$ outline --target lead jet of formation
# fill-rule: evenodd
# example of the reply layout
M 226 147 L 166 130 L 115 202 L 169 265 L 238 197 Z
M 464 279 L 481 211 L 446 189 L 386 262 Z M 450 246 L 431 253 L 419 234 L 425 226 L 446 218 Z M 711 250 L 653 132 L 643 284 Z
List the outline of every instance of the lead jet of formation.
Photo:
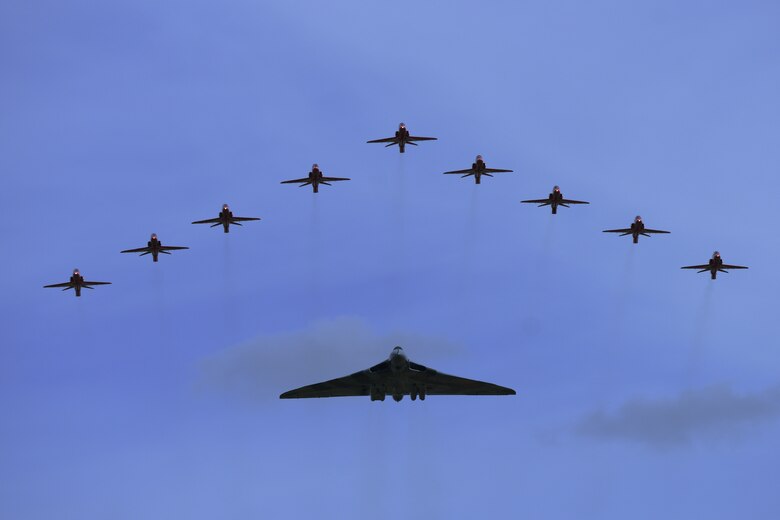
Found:
M 313 191 L 314 193 L 318 193 L 319 184 L 331 186 L 330 182 L 339 181 L 347 181 L 352 179 L 347 178 L 331 177 L 324 177 L 317 164 L 314 163 L 311 170 L 306 178 L 297 179 L 282 181 L 281 184 L 300 184 L 300 188 L 307 185 L 312 185 Z
M 569 205 L 582 204 L 588 204 L 590 202 L 573 200 L 564 198 L 560 190 L 559 186 L 554 186 L 553 190 L 549 195 L 547 199 L 541 199 L 523 200 L 522 203 L 534 203 L 540 205 L 537 207 L 551 206 L 552 214 L 557 214 L 557 209 L 559 206 L 568 208 Z
M 712 257 L 707 264 L 688 266 L 683 267 L 680 269 L 697 269 L 699 273 L 710 271 L 711 279 L 715 280 L 718 272 L 728 273 L 727 269 L 748 269 L 748 267 L 728 264 L 724 264 L 719 252 L 715 251 Z
M 423 400 L 429 395 L 516 395 L 515 390 L 489 383 L 448 375 L 410 361 L 401 347 L 395 347 L 388 359 L 368 369 L 343 377 L 291 390 L 280 395 L 280 399 L 361 396 L 370 396 L 372 401 L 384 401 L 387 395 L 391 395 L 396 402 L 401 401 L 405 395 L 409 395 L 413 401 L 418 397 Z
M 189 249 L 189 247 L 177 246 L 163 246 L 156 234 L 153 233 L 146 247 L 124 250 L 120 253 L 141 253 L 140 256 L 151 254 L 154 262 L 158 262 L 158 255 L 162 253 L 170 255 L 170 251 Z
M 195 221 L 191 224 L 211 224 L 211 228 L 222 225 L 224 233 L 229 233 L 229 226 L 232 225 L 242 226 L 241 222 L 262 220 L 260 218 L 248 217 L 235 217 L 227 204 L 223 204 L 222 209 L 217 218 Z
M 407 144 L 417 146 L 416 141 L 427 141 L 438 140 L 434 137 L 427 137 L 411 136 L 404 123 L 400 123 L 399 128 L 395 133 L 394 137 L 385 138 L 367 141 L 367 143 L 389 143 L 384 147 L 389 147 L 398 144 L 400 153 L 405 153 L 405 145 Z
M 93 285 L 106 285 L 111 284 L 111 282 L 89 281 L 84 280 L 78 269 L 74 269 L 73 273 L 68 282 L 48 285 L 45 285 L 44 288 L 63 288 L 63 291 L 73 289 L 75 290 L 75 297 L 81 297 L 81 288 L 94 289 Z
M 669 234 L 669 231 L 657 230 L 646 228 L 641 216 L 636 216 L 633 223 L 631 224 L 630 228 L 620 229 L 604 230 L 605 233 L 620 233 L 620 236 L 632 235 L 634 244 L 638 243 L 639 236 L 641 235 L 649 237 L 652 234 Z
M 476 184 L 481 184 L 481 176 L 485 176 L 492 177 L 494 173 L 513 172 L 513 170 L 503 169 L 487 168 L 481 155 L 477 155 L 475 161 L 470 169 L 457 170 L 444 172 L 444 174 L 462 174 L 462 178 L 474 175 Z

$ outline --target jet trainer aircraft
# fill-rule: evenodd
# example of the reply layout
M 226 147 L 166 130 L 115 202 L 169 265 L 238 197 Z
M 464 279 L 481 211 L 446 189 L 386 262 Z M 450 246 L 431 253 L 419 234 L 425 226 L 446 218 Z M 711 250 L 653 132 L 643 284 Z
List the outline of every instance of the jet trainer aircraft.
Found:
M 71 289 L 75 289 L 75 297 L 81 297 L 81 288 L 94 289 L 93 285 L 104 285 L 111 284 L 111 282 L 85 281 L 78 269 L 74 269 L 73 273 L 68 282 L 48 285 L 45 285 L 44 288 L 63 288 L 63 291 Z
M 480 184 L 482 175 L 493 177 L 492 173 L 513 172 L 513 170 L 505 169 L 486 168 L 482 155 L 477 155 L 476 159 L 471 168 L 467 169 L 443 172 L 446 174 L 463 174 L 462 178 L 474 175 L 476 184 Z
M 415 363 L 409 360 L 401 347 L 395 347 L 388 359 L 368 369 L 343 377 L 291 390 L 280 395 L 280 399 L 358 396 L 370 396 L 372 401 L 384 401 L 387 395 L 392 395 L 395 401 L 401 401 L 404 395 L 409 395 L 413 401 L 418 397 L 423 400 L 429 395 L 516 395 L 515 390 L 489 383 L 448 375 Z
M 711 275 L 711 279 L 715 280 L 718 272 L 728 273 L 727 269 L 748 269 L 748 267 L 728 264 L 724 264 L 719 252 L 715 251 L 712 257 L 707 264 L 688 266 L 683 267 L 680 269 L 697 269 L 699 273 L 709 271 Z
M 163 246 L 161 242 L 158 239 L 157 235 L 153 233 L 150 240 L 148 242 L 146 247 L 124 250 L 120 253 L 141 253 L 140 256 L 144 256 L 148 254 L 152 254 L 154 263 L 158 261 L 158 255 L 161 253 L 171 255 L 169 251 L 189 249 L 189 247 L 177 246 Z
M 324 176 L 316 163 L 312 165 L 312 170 L 306 178 L 296 179 L 283 181 L 280 183 L 284 184 L 301 183 L 299 187 L 302 187 L 308 185 L 312 185 L 314 193 L 318 193 L 318 188 L 320 184 L 331 186 L 330 182 L 337 181 L 347 181 L 352 179 L 347 178 L 329 177 Z
M 219 214 L 217 218 L 195 221 L 191 224 L 213 224 L 209 227 L 215 227 L 221 225 L 223 226 L 224 233 L 229 233 L 229 226 L 231 225 L 243 226 L 240 222 L 261 220 L 260 218 L 248 217 L 235 217 L 227 204 L 223 204 L 222 210 Z
M 394 137 L 385 138 L 367 141 L 367 143 L 389 143 L 384 147 L 389 147 L 398 144 L 400 153 L 405 153 L 405 145 L 407 144 L 415 146 L 418 146 L 415 141 L 425 141 L 438 140 L 434 137 L 425 137 L 411 136 L 404 123 L 400 123 L 399 128 L 395 133 Z
M 523 200 L 522 203 L 535 203 L 540 205 L 538 207 L 548 206 L 547 205 L 551 206 L 552 214 L 557 214 L 557 210 L 558 206 L 566 207 L 568 208 L 570 204 L 588 204 L 590 202 L 573 200 L 564 198 L 560 190 L 559 186 L 554 186 L 552 194 L 551 192 L 547 199 L 541 199 Z
M 620 233 L 620 236 L 632 235 L 634 244 L 638 243 L 639 235 L 648 236 L 651 234 L 668 234 L 671 232 L 667 231 L 657 230 L 646 228 L 642 220 L 641 216 L 636 216 L 633 223 L 631 224 L 630 228 L 621 229 L 605 230 L 602 232 L 609 233 Z

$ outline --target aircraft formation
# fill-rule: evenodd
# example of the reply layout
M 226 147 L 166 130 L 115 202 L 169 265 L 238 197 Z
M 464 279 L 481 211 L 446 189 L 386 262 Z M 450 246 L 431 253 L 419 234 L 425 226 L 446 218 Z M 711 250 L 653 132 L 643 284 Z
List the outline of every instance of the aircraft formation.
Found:
M 429 395 L 516 395 L 515 390 L 490 383 L 454 376 L 442 373 L 409 360 L 402 348 L 397 346 L 392 351 L 389 358 L 367 369 L 345 376 L 291 390 L 280 395 L 280 399 L 358 396 L 369 396 L 372 401 L 384 401 L 386 396 L 392 396 L 395 401 L 401 401 L 406 394 L 413 400 L 424 400 Z M 366 143 L 382 143 L 387 147 L 398 146 L 400 153 L 404 153 L 407 145 L 416 146 L 423 141 L 436 141 L 437 137 L 421 137 L 411 135 L 405 124 L 401 122 L 393 137 L 371 140 Z M 316 162 L 306 177 L 281 181 L 281 184 L 297 184 L 302 187 L 311 185 L 313 193 L 319 193 L 319 185 L 332 186 L 331 182 L 350 181 L 350 178 L 325 176 Z M 496 173 L 512 173 L 511 169 L 488 168 L 482 155 L 477 155 L 470 168 L 442 172 L 446 175 L 457 174 L 464 178 L 473 176 L 475 184 L 481 184 L 482 177 L 492 177 Z M 522 200 L 521 203 L 536 204 L 540 207 L 550 206 L 552 215 L 556 215 L 559 207 L 568 208 L 572 205 L 587 205 L 591 202 L 565 198 L 557 184 L 547 198 Z M 229 233 L 231 225 L 242 226 L 242 222 L 262 220 L 257 217 L 235 217 L 227 204 L 223 204 L 222 209 L 216 218 L 193 221 L 192 224 L 209 224 L 211 228 L 221 226 L 224 233 Z M 141 256 L 152 255 L 152 261 L 157 263 L 160 254 L 171 255 L 171 251 L 188 250 L 186 246 L 164 246 L 156 234 L 152 233 L 146 246 L 124 250 L 120 253 L 137 253 Z M 633 244 L 638 244 L 640 236 L 650 237 L 654 234 L 669 234 L 670 231 L 647 228 L 641 216 L 637 216 L 628 228 L 603 230 L 604 233 L 616 233 L 620 236 L 632 236 Z M 727 273 L 731 269 L 748 269 L 748 267 L 723 263 L 720 253 L 716 251 L 707 264 L 684 266 L 680 269 L 694 269 L 700 273 L 709 272 L 713 281 L 719 273 Z M 108 285 L 112 282 L 86 281 L 76 268 L 67 282 L 45 285 L 44 288 L 60 288 L 64 291 L 73 289 L 76 297 L 81 297 L 81 289 L 92 289 L 98 285 Z

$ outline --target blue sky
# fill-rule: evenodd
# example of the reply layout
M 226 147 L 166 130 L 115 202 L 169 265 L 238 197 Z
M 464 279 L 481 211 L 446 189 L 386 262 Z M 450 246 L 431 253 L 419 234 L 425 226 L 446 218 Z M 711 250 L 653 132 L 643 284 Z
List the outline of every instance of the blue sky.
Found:
M 401 2 L 381 5 L 363 2 L 10 2 L 0 5 L 0 110 L 1 232 L 6 238 L 0 343 L 0 513 L 3 518 L 247 518 L 352 517 L 495 518 L 776 518 L 780 384 L 775 334 L 778 243 L 771 195 L 778 190 L 780 5 L 773 2 Z M 416 361 L 447 372 L 516 388 L 516 397 L 438 397 L 415 403 L 353 399 L 279 401 L 279 392 L 353 372 L 383 359 L 397 343 Z M 401 120 L 415 133 L 440 137 L 402 155 L 364 141 L 390 135 Z M 237 214 L 264 218 L 226 234 L 188 223 L 215 215 L 226 201 Z M 75 266 L 88 278 L 114 282 L 78 299 L 40 286 L 65 280 Z M 553 185 L 592 204 L 551 214 L 518 201 L 546 196 Z M 636 214 L 672 235 L 642 239 L 638 246 L 600 230 L 626 226 Z M 717 248 L 728 262 L 751 266 L 712 281 L 678 267 L 706 261 Z M 157 263 L 118 252 L 144 244 L 152 231 L 168 244 L 191 246 Z M 313 193 L 278 181 L 304 176 L 316 161 L 327 174 L 354 179 Z M 480 152 L 490 166 L 516 170 L 475 184 L 440 172 L 467 167 Z

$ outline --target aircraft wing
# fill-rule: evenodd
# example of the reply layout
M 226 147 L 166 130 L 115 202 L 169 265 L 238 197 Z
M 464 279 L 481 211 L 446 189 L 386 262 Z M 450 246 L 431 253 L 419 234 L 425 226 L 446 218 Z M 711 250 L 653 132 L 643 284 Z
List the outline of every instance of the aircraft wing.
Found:
M 543 199 L 536 199 L 524 200 L 520 202 L 522 203 L 529 203 L 544 204 L 548 204 L 552 202 L 548 199 L 547 198 Z
M 341 181 L 345 181 L 352 180 L 349 178 L 329 177 L 328 177 L 321 177 L 321 182 Z
M 84 285 L 106 285 L 111 284 L 111 282 L 107 282 L 91 281 L 85 281 L 81 283 Z
M 633 232 L 633 230 L 629 228 L 625 228 L 623 229 L 619 229 L 605 230 L 602 232 L 617 233 L 624 233 L 628 234 Z
M 645 228 L 642 232 L 644 233 L 655 234 L 667 234 L 671 233 L 669 231 L 657 230 Z
M 562 199 L 560 202 L 560 203 L 565 204 L 588 204 L 590 203 L 585 201 L 581 201 L 566 199 Z
M 424 386 L 427 395 L 516 395 L 515 390 L 490 383 L 450 375 L 417 365 L 424 370 L 414 370 L 410 371 L 410 378 L 420 385 Z
M 220 218 L 211 218 L 213 219 L 208 219 L 196 221 L 192 222 L 192 224 L 207 224 L 220 223 L 222 222 Z
M 711 268 L 712 267 L 708 264 L 704 264 L 700 265 L 696 265 L 688 266 L 681 267 L 681 269 L 689 269 L 706 270 L 710 270 Z
M 465 174 L 474 173 L 474 170 L 471 168 L 468 169 L 458 170 L 444 172 L 444 174 Z
M 385 138 L 367 141 L 367 143 L 384 143 L 395 142 L 397 138 L 393 137 L 388 137 L 390 138 Z
M 334 397 L 357 396 L 365 396 L 369 395 L 372 381 L 368 371 L 362 371 L 347 376 L 330 380 L 323 382 L 305 386 L 286 392 L 280 395 L 280 399 L 303 398 L 317 398 Z
M 725 269 L 747 269 L 749 268 L 745 266 L 741 266 L 726 264 L 722 264 L 720 267 L 720 268 Z
M 233 217 L 232 220 L 235 221 L 241 222 L 246 221 L 256 221 L 261 220 L 260 218 L 246 217 Z
M 176 250 L 184 250 L 189 249 L 189 247 L 181 246 L 161 246 L 160 249 L 161 251 Z
M 141 253 L 150 251 L 150 249 L 147 245 L 147 247 L 143 247 L 139 248 L 124 250 L 120 252 L 122 253 Z
M 69 282 L 65 282 L 63 283 L 53 284 L 42 286 L 45 288 L 53 288 L 70 287 L 72 284 Z
M 309 183 L 311 182 L 309 178 L 308 177 L 304 178 L 291 180 L 281 181 L 282 184 L 293 183 Z
M 513 172 L 513 170 L 509 169 L 501 169 L 489 168 L 485 168 L 483 172 L 486 173 L 496 173 L 509 172 Z
M 407 136 L 407 141 L 424 141 L 437 140 L 437 138 L 433 137 L 427 137 L 409 136 L 408 138 Z

